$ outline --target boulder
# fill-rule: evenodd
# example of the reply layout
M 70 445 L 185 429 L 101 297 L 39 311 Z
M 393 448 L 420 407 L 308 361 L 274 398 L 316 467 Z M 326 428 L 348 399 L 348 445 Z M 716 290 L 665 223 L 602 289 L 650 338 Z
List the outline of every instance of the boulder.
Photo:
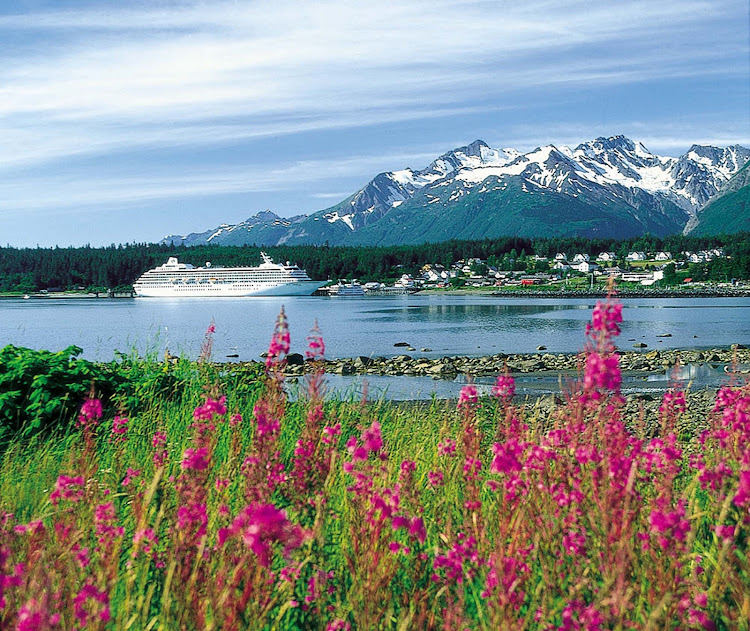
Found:
M 286 358 L 287 365 L 301 366 L 304 365 L 304 357 L 299 353 L 289 353 Z

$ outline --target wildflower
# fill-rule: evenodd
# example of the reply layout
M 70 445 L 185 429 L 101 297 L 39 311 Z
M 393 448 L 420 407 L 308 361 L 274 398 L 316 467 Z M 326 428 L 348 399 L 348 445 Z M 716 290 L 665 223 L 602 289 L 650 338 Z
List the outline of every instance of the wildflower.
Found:
M 476 386 L 473 384 L 468 384 L 463 386 L 459 396 L 458 404 L 457 405 L 458 409 L 467 409 L 475 406 L 478 402 L 478 398 Z
M 133 479 L 139 477 L 141 474 L 141 470 L 136 470 L 129 467 L 127 469 L 126 475 L 122 482 L 121 481 L 121 486 L 129 486 Z
M 622 380 L 619 364 L 619 355 L 613 355 L 606 356 L 594 353 L 589 353 L 586 359 L 586 366 L 584 376 L 584 391 L 602 390 L 615 391 L 619 390 Z
M 108 503 L 100 504 L 96 506 L 94 514 L 95 534 L 97 535 L 99 543 L 108 548 L 115 540 L 124 534 L 124 528 L 115 526 L 116 520 L 116 516 L 113 502 Z
M 50 495 L 50 500 L 53 505 L 57 505 L 61 499 L 75 503 L 81 500 L 84 495 L 84 480 L 83 476 L 76 476 L 72 477 L 64 475 L 60 475 L 57 480 L 54 491 Z
M 112 432 L 112 440 L 117 441 L 124 442 L 127 438 L 126 436 L 128 428 L 129 419 L 118 415 L 113 419 Z
M 438 456 L 444 456 L 452 457 L 455 455 L 457 446 L 455 440 L 449 438 L 444 441 L 438 444 Z
M 202 471 L 208 468 L 208 449 L 204 447 L 197 448 L 187 448 L 184 453 L 183 460 L 180 467 L 184 470 L 191 470 Z
M 282 307 L 278 317 L 273 335 L 270 344 L 266 361 L 266 367 L 270 369 L 278 365 L 289 352 L 290 346 L 290 336 L 286 316 L 283 307 Z
M 206 397 L 204 404 L 196 407 L 193 413 L 194 419 L 197 421 L 211 421 L 215 417 L 220 417 L 226 415 L 226 397 L 224 395 L 218 399 L 213 399 L 210 397 Z
M 337 423 L 336 425 L 332 426 L 327 426 L 323 428 L 323 434 L 321 439 L 324 444 L 329 445 L 333 444 L 336 438 L 341 435 L 341 424 Z
M 83 428 L 90 427 L 96 427 L 101 419 L 103 412 L 101 401 L 99 399 L 91 397 L 91 398 L 86 399 L 82 405 L 78 418 L 78 425 Z
M 283 545 L 285 553 L 301 545 L 305 537 L 303 530 L 289 521 L 286 512 L 276 508 L 273 504 L 247 505 L 235 519 L 230 527 L 219 531 L 219 545 L 224 545 L 231 537 L 238 537 L 258 558 L 260 563 L 267 568 L 271 564 L 271 545 L 278 542 Z
M 162 467 L 166 462 L 167 456 L 167 452 L 165 448 L 167 437 L 165 433 L 158 430 L 154 435 L 152 441 L 152 445 L 154 449 L 153 460 L 155 467 Z
M 463 533 L 459 533 L 457 540 L 451 548 L 444 554 L 436 555 L 433 566 L 436 572 L 431 579 L 436 582 L 442 580 L 436 571 L 442 571 L 446 580 L 460 584 L 466 579 L 471 580 L 476 574 L 480 561 L 476 546 L 477 542 L 472 536 L 466 537 Z
M 428 472 L 428 480 L 431 486 L 435 487 L 439 487 L 444 485 L 444 475 L 442 471 L 437 470 Z
M 210 361 L 213 348 L 213 336 L 216 330 L 214 321 L 212 320 L 206 331 L 199 355 L 198 362 L 203 363 Z
M 591 323 L 587 324 L 586 331 L 587 335 L 602 334 L 608 337 L 620 335 L 620 325 L 623 321 L 622 314 L 622 303 L 616 302 L 609 299 L 605 302 L 598 301 L 593 311 Z
M 515 381 L 513 377 L 507 374 L 497 376 L 495 385 L 492 389 L 492 396 L 507 402 L 512 399 L 515 393 Z
M 92 584 L 86 583 L 75 597 L 74 601 L 75 617 L 79 624 L 82 628 L 86 626 L 90 617 L 93 613 L 92 603 L 98 611 L 97 617 L 103 622 L 107 622 L 110 620 L 109 597 L 105 591 L 100 591 Z

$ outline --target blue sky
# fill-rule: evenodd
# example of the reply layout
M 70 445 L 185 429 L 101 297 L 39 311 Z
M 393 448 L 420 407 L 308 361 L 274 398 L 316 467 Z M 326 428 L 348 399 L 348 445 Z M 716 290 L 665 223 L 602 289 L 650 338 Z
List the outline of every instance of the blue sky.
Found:
M 267 208 L 283 216 L 315 211 L 338 202 L 383 170 L 424 167 L 439 154 L 480 137 L 494 147 L 526 151 L 547 143 L 572 145 L 603 135 L 626 134 L 660 155 L 679 155 L 693 143 L 750 145 L 750 83 L 747 0 L 489 1 L 454 0 L 304 1 L 67 1 L 19 0 L 0 4 L 0 245 L 43 246 L 155 241 L 168 233 L 183 234 L 241 220 Z

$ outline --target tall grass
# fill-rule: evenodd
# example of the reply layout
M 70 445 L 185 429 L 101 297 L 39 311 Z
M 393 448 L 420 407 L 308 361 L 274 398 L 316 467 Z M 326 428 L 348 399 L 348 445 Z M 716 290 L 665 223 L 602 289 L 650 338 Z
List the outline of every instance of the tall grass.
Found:
M 651 419 L 624 418 L 615 337 L 619 333 L 620 305 L 612 299 L 596 307 L 589 327 L 584 372 L 557 408 L 543 418 L 514 403 L 513 377 L 500 374 L 492 398 L 478 399 L 473 386 L 464 387 L 457 405 L 437 401 L 412 405 L 324 401 L 321 371 L 308 375 L 307 400 L 288 402 L 282 386 L 284 358 L 289 349 L 288 329 L 282 312 L 269 351 L 266 376 L 252 381 L 220 371 L 205 360 L 188 368 L 192 375 L 166 396 L 159 380 L 136 401 L 105 411 L 96 398 L 87 399 L 66 435 L 13 442 L 0 461 L 0 629 L 697 629 L 748 629 L 750 617 L 750 386 L 736 382 L 719 390 L 714 411 L 698 431 L 685 423 L 685 395 L 677 385 L 665 395 L 653 437 Z M 318 362 L 325 350 L 317 330 L 310 337 L 309 361 Z M 211 355 L 210 328 L 201 358 Z

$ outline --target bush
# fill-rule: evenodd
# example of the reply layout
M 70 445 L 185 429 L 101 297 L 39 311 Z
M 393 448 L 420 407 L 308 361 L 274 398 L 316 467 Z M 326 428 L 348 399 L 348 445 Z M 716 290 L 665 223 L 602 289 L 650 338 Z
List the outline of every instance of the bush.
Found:
M 76 346 L 70 346 L 59 352 L 40 351 L 8 345 L 0 350 L 0 444 L 15 436 L 28 437 L 40 431 L 57 428 L 63 420 L 69 419 L 80 406 L 86 395 L 93 389 L 105 399 L 109 399 L 122 382 L 122 378 L 105 367 L 79 358 L 82 349 Z

